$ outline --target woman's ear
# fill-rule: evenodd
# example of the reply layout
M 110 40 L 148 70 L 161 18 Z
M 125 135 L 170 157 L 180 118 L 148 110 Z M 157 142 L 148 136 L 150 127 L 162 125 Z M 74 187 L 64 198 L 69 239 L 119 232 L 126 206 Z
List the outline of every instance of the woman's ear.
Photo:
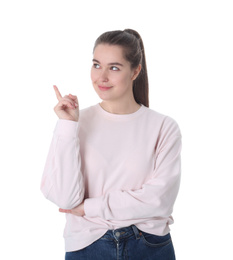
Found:
M 133 70 L 133 75 L 131 79 L 134 81 L 138 76 L 141 70 L 141 66 L 142 67 L 140 63 L 137 68 Z

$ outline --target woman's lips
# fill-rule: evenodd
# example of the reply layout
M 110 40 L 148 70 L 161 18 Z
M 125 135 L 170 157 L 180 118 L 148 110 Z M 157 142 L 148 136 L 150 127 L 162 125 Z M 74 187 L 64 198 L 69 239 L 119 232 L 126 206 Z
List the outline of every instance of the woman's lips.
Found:
M 101 91 L 106 91 L 111 89 L 113 87 L 100 86 L 99 84 L 98 87 Z

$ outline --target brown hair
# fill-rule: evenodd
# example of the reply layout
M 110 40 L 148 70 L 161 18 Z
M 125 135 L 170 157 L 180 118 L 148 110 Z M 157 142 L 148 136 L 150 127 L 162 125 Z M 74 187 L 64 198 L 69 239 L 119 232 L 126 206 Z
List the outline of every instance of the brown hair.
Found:
M 135 101 L 139 104 L 143 104 L 144 106 L 149 107 L 149 88 L 147 70 L 145 55 L 144 47 L 143 42 L 139 33 L 134 30 L 130 29 L 126 29 L 123 31 L 119 30 L 106 32 L 99 36 L 96 41 L 94 47 L 95 51 L 96 46 L 100 44 L 118 45 L 122 47 L 124 51 L 125 59 L 130 62 L 132 69 L 137 68 L 141 63 L 141 70 L 138 76 L 133 83 L 133 92 Z

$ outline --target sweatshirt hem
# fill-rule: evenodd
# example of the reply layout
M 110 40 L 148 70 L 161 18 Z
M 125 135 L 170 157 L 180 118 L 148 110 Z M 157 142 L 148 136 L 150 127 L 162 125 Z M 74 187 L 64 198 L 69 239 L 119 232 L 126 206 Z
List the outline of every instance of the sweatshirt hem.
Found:
M 83 236 L 81 236 L 81 241 L 80 238 L 74 237 L 64 238 L 65 240 L 65 251 L 67 252 L 71 252 L 75 251 L 80 250 L 90 245 L 99 239 L 106 233 L 108 229 L 104 230 L 102 232 L 95 236 L 90 238 L 90 235 L 89 237 L 85 237 L 85 240 Z

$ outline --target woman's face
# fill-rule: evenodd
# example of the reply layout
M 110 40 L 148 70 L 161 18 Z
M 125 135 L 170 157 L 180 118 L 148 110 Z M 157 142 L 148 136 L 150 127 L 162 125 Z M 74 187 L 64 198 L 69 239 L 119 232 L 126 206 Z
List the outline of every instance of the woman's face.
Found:
M 140 67 L 137 74 L 137 70 L 132 70 L 129 62 L 125 59 L 123 55 L 123 48 L 117 45 L 100 44 L 94 49 L 93 61 L 93 65 L 91 71 L 91 78 L 93 86 L 95 90 L 101 99 L 105 101 L 125 101 L 133 97 L 133 89 L 132 91 L 133 80 L 136 78 L 140 70 Z

